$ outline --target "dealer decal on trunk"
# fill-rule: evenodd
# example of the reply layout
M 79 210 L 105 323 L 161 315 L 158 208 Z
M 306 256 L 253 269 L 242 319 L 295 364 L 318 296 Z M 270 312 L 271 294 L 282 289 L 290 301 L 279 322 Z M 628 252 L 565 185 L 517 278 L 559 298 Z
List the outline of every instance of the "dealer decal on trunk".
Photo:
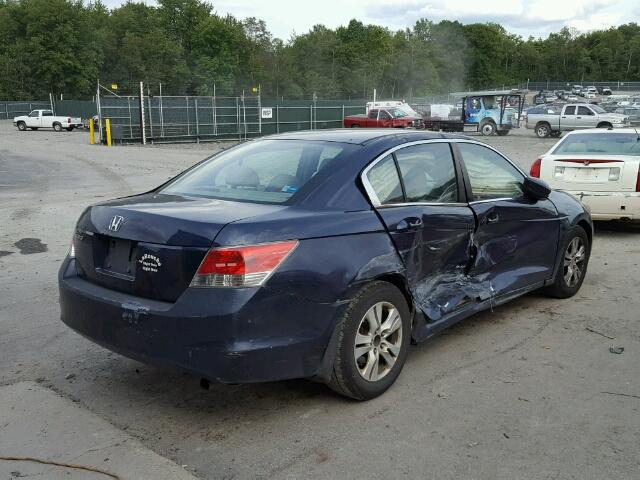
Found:
M 142 266 L 142 270 L 149 272 L 158 272 L 158 269 L 162 264 L 159 258 L 153 255 L 149 254 L 144 254 L 138 261 Z

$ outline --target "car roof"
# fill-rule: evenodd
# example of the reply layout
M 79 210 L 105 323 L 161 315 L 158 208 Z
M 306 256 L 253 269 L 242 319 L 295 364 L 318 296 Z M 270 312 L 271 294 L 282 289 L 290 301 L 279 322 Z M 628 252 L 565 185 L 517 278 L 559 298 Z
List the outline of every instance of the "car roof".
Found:
M 640 130 L 632 128 L 620 128 L 612 130 L 605 129 L 599 128 L 589 128 L 591 129 L 578 130 L 567 132 L 566 136 L 571 135 L 575 135 L 599 133 L 601 134 L 603 133 L 612 135 L 619 134 L 636 134 L 640 136 Z
M 340 129 L 333 129 L 313 130 L 285 133 L 267 136 L 262 138 L 272 140 L 295 140 L 326 141 L 355 144 L 364 145 L 376 140 L 387 139 L 405 139 L 405 141 L 414 141 L 436 139 L 468 139 L 468 136 L 457 134 L 451 134 L 418 130 L 393 129 L 389 128 L 383 129 L 357 128 L 344 128 Z

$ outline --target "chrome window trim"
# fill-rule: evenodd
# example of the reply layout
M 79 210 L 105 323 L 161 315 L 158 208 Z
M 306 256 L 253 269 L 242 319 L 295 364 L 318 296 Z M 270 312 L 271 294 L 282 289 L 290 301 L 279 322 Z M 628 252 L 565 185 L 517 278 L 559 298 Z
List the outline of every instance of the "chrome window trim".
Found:
M 496 149 L 491 146 L 479 141 L 471 139 L 449 138 L 442 138 L 438 139 L 431 139 L 408 142 L 391 148 L 378 156 L 371 162 L 367 165 L 360 175 L 361 181 L 374 208 L 384 208 L 406 206 L 465 206 L 475 204 L 511 200 L 516 200 L 512 197 L 507 197 L 472 201 L 467 203 L 461 202 L 450 202 L 446 203 L 432 202 L 412 202 L 392 203 L 382 204 L 368 179 L 368 172 L 378 163 L 396 151 L 410 146 L 434 143 L 467 143 L 479 145 L 487 148 L 493 151 L 507 162 L 526 178 L 527 176 L 518 166 Z M 452 155 L 453 159 L 455 163 L 455 156 Z
M 451 143 L 451 139 L 426 139 L 428 140 L 423 140 L 408 142 L 395 146 L 384 152 L 377 157 L 367 165 L 360 175 L 361 181 L 367 193 L 372 204 L 375 208 L 404 205 L 403 206 L 411 205 L 412 206 L 419 205 L 418 203 L 410 202 L 382 204 L 379 199 L 373 187 L 369 181 L 368 176 L 369 171 L 376 165 L 390 155 L 400 149 L 412 146 L 433 143 Z M 447 205 L 443 203 L 434 202 L 428 203 L 421 203 L 421 205 Z M 452 153 L 452 159 L 455 163 L 455 159 Z M 398 178 L 400 181 L 399 174 L 398 174 Z M 460 205 L 467 205 L 463 203 Z

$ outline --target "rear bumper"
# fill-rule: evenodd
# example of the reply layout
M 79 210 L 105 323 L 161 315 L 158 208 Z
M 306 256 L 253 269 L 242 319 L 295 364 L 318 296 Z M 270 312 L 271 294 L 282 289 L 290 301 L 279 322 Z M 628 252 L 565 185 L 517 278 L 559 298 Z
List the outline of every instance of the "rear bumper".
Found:
M 187 289 L 174 304 L 146 299 L 110 290 L 91 283 L 76 275 L 75 260 L 65 259 L 59 273 L 59 283 L 61 314 L 62 321 L 77 332 L 103 347 L 142 362 L 162 367 L 177 367 L 213 381 L 225 383 L 247 383 L 307 377 L 317 375 L 333 329 L 334 318 L 343 308 L 339 301 L 333 304 L 312 302 L 289 292 L 264 287 L 239 289 Z
M 599 192 L 577 191 L 567 191 L 578 198 L 581 202 L 587 206 L 594 220 L 614 220 L 618 219 L 635 220 L 640 220 L 640 192 Z

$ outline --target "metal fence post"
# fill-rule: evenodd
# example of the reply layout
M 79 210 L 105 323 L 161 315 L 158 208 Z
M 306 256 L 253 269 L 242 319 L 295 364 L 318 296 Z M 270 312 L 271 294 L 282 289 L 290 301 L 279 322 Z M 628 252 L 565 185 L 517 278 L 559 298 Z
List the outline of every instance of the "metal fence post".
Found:
M 163 107 L 162 96 L 162 85 L 160 82 L 159 87 L 159 110 L 161 126 L 161 134 L 163 138 L 165 136 L 164 127 Z
M 261 119 L 262 119 L 261 102 L 261 96 L 259 92 L 258 97 L 258 120 L 259 124 L 258 133 L 262 134 L 261 133 L 261 128 L 262 124 Z
M 342 108 L 342 119 L 341 123 L 344 128 L 345 109 L 345 105 L 343 103 Z
M 195 113 L 196 133 L 196 143 L 199 143 L 199 124 L 198 109 L 198 105 L 197 98 L 194 99 Z
M 309 119 L 310 125 L 310 130 L 313 130 L 313 107 L 314 106 L 310 105 L 310 121 Z
M 187 136 L 191 135 L 190 134 L 190 128 L 189 109 L 189 105 L 188 96 L 185 96 L 186 103 L 186 107 L 187 125 Z
M 139 95 L 140 101 L 140 124 L 142 137 L 142 144 L 146 146 L 146 131 L 145 124 L 144 103 L 144 99 L 143 82 L 140 82 L 140 91 Z
M 154 136 L 153 131 L 152 111 L 151 100 L 151 98 L 148 91 L 147 101 L 148 105 L 149 115 L 150 135 L 151 135 L 152 143 L 153 143 Z
M 214 82 L 213 89 L 213 106 L 214 126 L 214 135 L 218 136 L 217 135 L 217 122 L 216 101 L 216 86 Z
M 237 132 L 239 136 L 239 141 L 243 140 L 242 139 L 240 127 L 240 113 L 239 106 L 238 97 L 235 98 L 236 104 L 236 118 Z
M 130 104 L 131 97 L 127 97 L 128 105 L 129 123 L 130 136 L 131 140 L 133 138 L 132 129 L 132 123 L 131 106 L 131 102 Z
M 276 104 L 276 129 L 277 133 L 280 133 L 279 126 L 279 106 L 280 105 Z

